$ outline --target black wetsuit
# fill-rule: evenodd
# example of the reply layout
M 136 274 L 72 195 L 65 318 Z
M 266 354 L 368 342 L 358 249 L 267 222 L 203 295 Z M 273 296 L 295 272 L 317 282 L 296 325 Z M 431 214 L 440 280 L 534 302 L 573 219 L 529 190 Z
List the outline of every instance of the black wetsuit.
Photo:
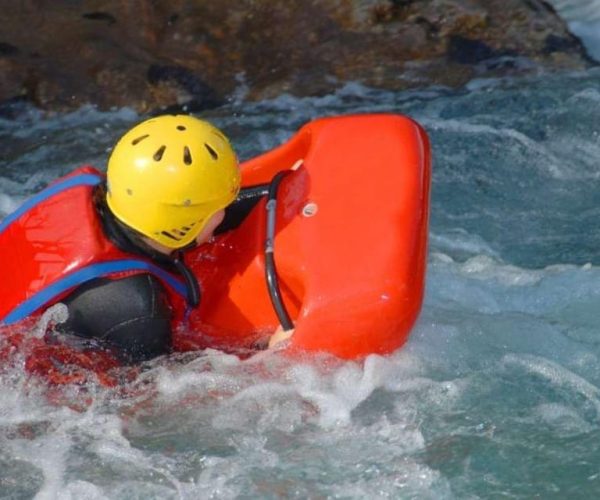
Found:
M 60 331 L 106 343 L 110 347 L 117 349 L 125 361 L 136 362 L 150 359 L 169 352 L 171 347 L 171 323 L 172 315 L 167 292 L 161 282 L 152 275 L 145 273 L 119 279 L 97 278 L 79 287 L 61 302 L 68 306 L 69 315 L 68 320 L 60 326 Z M 194 308 L 200 301 L 200 288 L 194 275 L 185 265 L 182 252 L 176 252 L 175 256 L 167 256 L 153 250 L 115 219 L 105 204 L 103 188 L 101 190 L 95 198 L 97 211 L 100 217 L 105 234 L 117 247 L 126 252 L 148 257 L 167 271 L 181 275 L 186 283 L 188 294 L 187 303 Z M 237 227 L 256 203 L 266 192 L 266 186 L 256 186 L 242 191 L 236 202 L 226 209 L 225 219 L 215 232 L 217 234 Z
M 171 310 L 169 306 L 166 291 L 157 278 L 149 274 L 138 274 L 127 278 L 113 280 L 104 278 L 95 279 L 77 288 L 68 298 L 62 301 L 68 306 L 69 316 L 67 322 L 59 326 L 62 332 L 74 334 L 78 336 L 105 342 L 111 347 L 117 348 L 127 361 L 137 362 L 155 357 L 169 352 L 171 340 Z

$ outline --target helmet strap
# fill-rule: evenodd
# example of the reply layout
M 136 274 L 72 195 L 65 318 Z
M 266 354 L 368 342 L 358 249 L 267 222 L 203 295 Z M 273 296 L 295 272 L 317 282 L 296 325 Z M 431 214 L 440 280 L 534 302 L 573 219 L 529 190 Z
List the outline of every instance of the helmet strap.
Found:
M 199 283 L 196 277 L 190 269 L 185 263 L 184 259 L 184 255 L 182 251 L 177 251 L 173 263 L 180 275 L 184 278 L 187 291 L 187 302 L 189 306 L 196 307 L 199 305 L 201 297 L 201 291 Z
M 127 226 L 117 219 L 107 206 L 105 194 L 105 186 L 99 186 L 94 194 L 94 200 L 105 235 L 122 251 L 137 254 L 150 259 L 165 267 L 171 272 L 175 271 L 183 277 L 186 287 L 186 301 L 190 307 L 196 307 L 200 303 L 201 293 L 200 286 L 194 274 L 185 263 L 182 250 L 176 251 L 174 257 L 158 252 L 144 242 L 143 236 Z

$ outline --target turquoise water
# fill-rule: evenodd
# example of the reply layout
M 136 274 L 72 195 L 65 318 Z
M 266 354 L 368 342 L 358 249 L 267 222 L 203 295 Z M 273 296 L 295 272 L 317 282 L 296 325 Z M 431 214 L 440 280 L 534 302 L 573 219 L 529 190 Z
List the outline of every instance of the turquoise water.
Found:
M 600 0 L 550 0 L 549 2 L 568 24 L 570 31 L 581 39 L 584 44 L 589 55 L 600 61 Z
M 23 376 L 19 360 L 0 371 L 0 498 L 419 498 L 592 498 L 600 491 L 600 266 L 600 70 L 579 73 L 502 81 L 475 81 L 459 93 L 438 87 L 417 92 L 385 93 L 351 83 L 332 96 L 302 99 L 286 96 L 255 104 L 237 102 L 205 115 L 227 131 L 243 159 L 280 144 L 308 119 L 327 115 L 383 111 L 409 114 L 423 124 L 431 136 L 434 158 L 429 262 L 426 298 L 422 315 L 406 347 L 389 357 L 370 356 L 362 364 L 312 356 L 292 362 L 277 353 L 264 353 L 245 361 L 214 351 L 154 362 L 123 392 L 89 384 L 63 396 L 79 402 L 86 395 L 92 403 L 84 412 L 49 403 L 44 385 Z M 0 121 L 0 218 L 54 178 L 87 161 L 103 168 L 108 149 L 121 132 L 141 118 L 129 109 L 103 113 L 86 108 L 67 115 L 45 116 L 30 110 L 15 121 Z

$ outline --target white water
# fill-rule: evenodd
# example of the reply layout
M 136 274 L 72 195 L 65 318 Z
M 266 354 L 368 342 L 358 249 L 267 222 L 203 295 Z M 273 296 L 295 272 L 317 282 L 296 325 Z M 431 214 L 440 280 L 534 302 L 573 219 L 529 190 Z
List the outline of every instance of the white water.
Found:
M 600 0 L 550 0 L 550 2 L 561 16 L 567 21 L 570 30 L 582 40 L 590 56 L 600 62 Z
M 212 498 L 594 498 L 600 489 L 600 328 L 597 321 L 600 308 L 600 145 L 599 70 L 516 81 L 475 81 L 461 93 L 438 89 L 401 93 L 381 92 L 350 84 L 333 96 L 299 99 L 286 96 L 253 105 L 238 103 L 205 116 L 224 128 L 244 159 L 280 143 L 309 118 L 340 113 L 387 111 L 407 113 L 422 123 L 431 135 L 434 155 L 430 249 L 426 299 L 421 317 L 407 345 L 390 357 L 369 356 L 362 364 L 315 356 L 293 361 L 277 353 L 264 353 L 245 361 L 214 351 L 157 360 L 122 391 L 93 383 L 69 388 L 59 404 L 52 403 L 41 381 L 24 376 L 19 356 L 0 371 L 0 497 L 49 499 Z M 0 217 L 53 178 L 88 160 L 102 168 L 110 144 L 139 117 L 127 109 L 107 114 L 84 108 L 70 115 L 45 117 L 34 111 L 14 122 L 0 120 Z

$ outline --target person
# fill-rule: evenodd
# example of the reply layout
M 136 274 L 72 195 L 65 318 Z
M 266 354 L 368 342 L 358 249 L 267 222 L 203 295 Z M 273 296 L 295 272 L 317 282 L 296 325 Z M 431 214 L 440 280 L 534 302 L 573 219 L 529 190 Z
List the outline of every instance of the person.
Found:
M 0 323 L 9 324 L 43 311 L 57 302 L 64 303 L 68 310 L 68 320 L 59 326 L 61 331 L 104 342 L 119 351 L 127 361 L 136 362 L 169 353 L 172 330 L 185 319 L 186 311 L 198 305 L 200 297 L 199 282 L 184 261 L 185 250 L 207 241 L 223 221 L 226 209 L 236 198 L 240 189 L 240 173 L 237 158 L 228 140 L 219 129 L 207 122 L 188 115 L 165 115 L 148 119 L 129 130 L 116 144 L 108 160 L 106 176 L 90 166 L 80 168 L 40 192 L 0 223 L 0 258 L 12 267 L 4 280 L 0 312 Z

